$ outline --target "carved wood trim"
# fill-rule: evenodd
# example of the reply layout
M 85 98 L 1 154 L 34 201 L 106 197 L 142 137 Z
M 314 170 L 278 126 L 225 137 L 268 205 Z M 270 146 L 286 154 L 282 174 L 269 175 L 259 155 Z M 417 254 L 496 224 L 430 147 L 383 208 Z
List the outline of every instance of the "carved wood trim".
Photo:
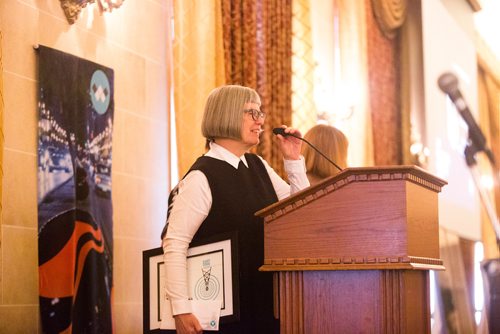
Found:
M 400 333 L 420 333 L 431 334 L 430 308 L 429 273 L 423 271 L 417 272 L 403 271 L 399 270 L 393 271 L 389 270 L 380 272 L 380 294 L 381 300 L 380 305 L 383 310 L 381 322 L 381 333 L 393 334 Z
M 405 309 L 399 306 L 406 304 L 403 296 L 404 286 L 403 271 L 383 271 L 381 274 L 381 297 L 384 310 L 385 310 L 382 323 L 382 329 L 383 333 L 405 333 Z
M 280 321 L 281 333 L 304 333 L 304 311 L 303 288 L 303 272 L 279 272 L 279 288 L 280 310 Z
M 264 265 L 258 270 L 265 271 L 298 271 L 321 270 L 373 270 L 377 269 L 382 270 L 409 269 L 407 270 L 444 270 L 443 260 L 439 259 L 408 256 L 402 257 L 346 257 L 324 258 L 308 258 L 280 259 L 264 259 Z

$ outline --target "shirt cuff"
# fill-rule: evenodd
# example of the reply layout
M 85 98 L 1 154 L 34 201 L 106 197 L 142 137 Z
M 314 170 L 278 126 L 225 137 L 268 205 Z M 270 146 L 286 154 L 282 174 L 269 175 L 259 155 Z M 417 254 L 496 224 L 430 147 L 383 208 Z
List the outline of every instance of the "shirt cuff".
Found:
M 288 160 L 284 159 L 284 165 L 285 171 L 289 174 L 301 173 L 305 173 L 306 171 L 305 161 L 303 156 L 301 155 L 299 160 Z
M 192 313 L 192 309 L 191 302 L 190 300 L 171 300 L 172 311 L 172 315 L 184 314 L 188 313 Z

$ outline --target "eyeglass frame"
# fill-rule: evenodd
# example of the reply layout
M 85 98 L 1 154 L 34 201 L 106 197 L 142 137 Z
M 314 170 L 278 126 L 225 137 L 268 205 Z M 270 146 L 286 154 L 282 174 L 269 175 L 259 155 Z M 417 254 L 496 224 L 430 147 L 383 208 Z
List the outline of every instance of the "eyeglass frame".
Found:
M 254 121 L 258 121 L 259 119 L 263 119 L 263 121 L 266 117 L 266 113 L 263 111 L 255 109 L 251 108 L 253 109 L 244 109 L 243 112 L 248 113 L 249 113 Z

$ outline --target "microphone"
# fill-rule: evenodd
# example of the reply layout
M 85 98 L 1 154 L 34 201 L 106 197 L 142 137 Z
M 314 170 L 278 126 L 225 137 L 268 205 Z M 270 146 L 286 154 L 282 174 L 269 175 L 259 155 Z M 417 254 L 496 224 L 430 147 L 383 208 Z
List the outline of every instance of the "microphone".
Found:
M 441 90 L 450 97 L 457 110 L 468 126 L 469 138 L 477 150 L 478 151 L 484 151 L 487 155 L 490 161 L 494 163 L 494 156 L 487 146 L 485 137 L 470 111 L 458 87 L 458 79 L 452 72 L 446 72 L 439 77 L 438 84 Z
M 273 134 L 278 135 L 282 135 L 284 137 L 289 136 L 287 135 L 291 135 L 289 133 L 285 133 L 284 128 L 274 128 L 273 130 Z
M 281 135 L 284 137 L 291 136 L 300 140 L 301 140 L 306 143 L 318 153 L 337 168 L 340 171 L 344 170 L 341 168 L 334 162 L 330 159 L 312 144 L 310 142 L 303 138 L 290 133 L 286 133 L 284 128 L 274 128 L 273 130 L 273 134 L 277 135 Z

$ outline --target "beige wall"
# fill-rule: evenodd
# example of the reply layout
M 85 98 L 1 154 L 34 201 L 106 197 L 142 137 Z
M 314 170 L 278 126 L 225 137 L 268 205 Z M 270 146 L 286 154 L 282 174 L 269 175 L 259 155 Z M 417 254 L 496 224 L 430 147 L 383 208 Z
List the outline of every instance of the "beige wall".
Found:
M 36 92 L 37 82 L 37 57 L 32 45 L 40 44 L 73 54 L 114 69 L 115 79 L 115 100 L 113 146 L 112 190 L 114 231 L 114 321 L 116 333 L 142 333 L 142 250 L 160 246 L 159 234 L 164 224 L 168 186 L 168 145 L 166 58 L 167 23 L 167 0 L 126 0 L 121 8 L 101 16 L 96 12 L 90 25 L 88 11 L 83 12 L 75 25 L 69 25 L 60 6 L 60 0 L 0 0 L 0 30 L 3 36 L 2 49 L 4 96 L 4 132 L 5 136 L 3 189 L 0 240 L 0 333 L 40 333 L 38 305 L 37 230 L 37 176 L 36 172 L 37 124 Z

